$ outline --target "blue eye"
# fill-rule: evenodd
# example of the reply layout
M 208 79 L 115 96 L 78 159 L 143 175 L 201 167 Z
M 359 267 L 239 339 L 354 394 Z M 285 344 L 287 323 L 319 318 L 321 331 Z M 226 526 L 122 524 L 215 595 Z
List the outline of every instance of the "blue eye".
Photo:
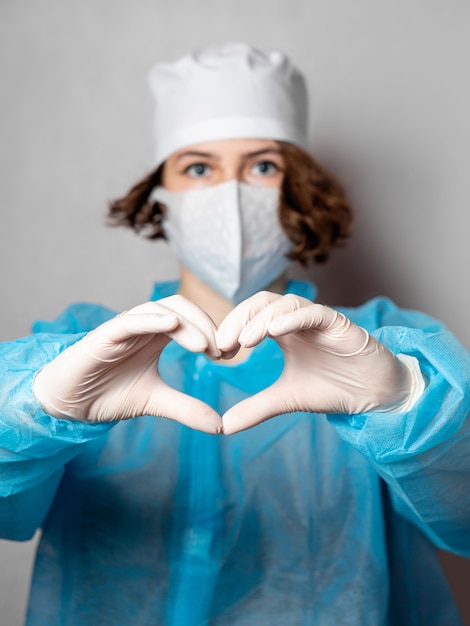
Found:
M 274 163 L 270 161 L 261 161 L 257 163 L 252 167 L 252 172 L 258 175 L 265 176 L 273 174 L 279 172 L 278 166 Z
M 210 167 L 203 163 L 194 163 L 187 167 L 185 171 L 190 177 L 196 178 L 203 177 L 209 175 L 210 171 Z

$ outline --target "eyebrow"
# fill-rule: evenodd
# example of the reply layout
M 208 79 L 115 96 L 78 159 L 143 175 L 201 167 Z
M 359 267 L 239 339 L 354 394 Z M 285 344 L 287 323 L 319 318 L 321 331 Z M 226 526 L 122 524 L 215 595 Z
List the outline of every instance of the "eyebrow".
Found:
M 181 160 L 182 158 L 189 157 L 199 157 L 210 158 L 214 158 L 213 154 L 200 151 L 187 151 L 177 156 L 177 161 Z
M 255 157 L 260 156 L 264 154 L 270 153 L 281 154 L 281 150 L 282 149 L 273 147 L 271 148 L 266 148 L 256 151 L 248 153 L 243 156 L 250 157 Z
M 218 156 L 212 153 L 202 151 L 190 150 L 186 151 L 177 157 L 177 162 L 183 158 L 188 157 L 196 157 L 209 158 L 219 160 Z M 281 154 L 281 149 L 273 147 L 271 148 L 265 148 L 260 150 L 247 153 L 242 156 L 248 158 L 258 157 L 259 156 L 270 153 Z

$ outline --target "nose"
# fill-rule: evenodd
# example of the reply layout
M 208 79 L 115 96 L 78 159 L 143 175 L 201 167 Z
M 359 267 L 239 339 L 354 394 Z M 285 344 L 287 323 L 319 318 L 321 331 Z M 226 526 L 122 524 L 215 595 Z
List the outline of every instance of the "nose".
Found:
M 220 179 L 219 177 L 220 182 L 227 182 L 232 180 L 236 180 L 239 182 L 243 182 L 243 174 L 241 169 L 234 164 L 230 164 L 221 169 L 220 174 Z

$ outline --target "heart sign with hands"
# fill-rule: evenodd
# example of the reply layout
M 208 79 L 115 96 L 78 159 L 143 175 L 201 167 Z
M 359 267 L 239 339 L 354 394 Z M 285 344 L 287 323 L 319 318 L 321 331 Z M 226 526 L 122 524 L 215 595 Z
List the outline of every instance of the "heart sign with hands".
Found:
M 211 318 L 197 306 L 181 296 L 176 295 L 153 302 L 145 303 L 117 316 L 101 325 L 64 351 L 39 371 L 34 379 L 33 392 L 45 412 L 55 417 L 77 420 L 90 423 L 122 420 L 144 415 L 170 418 L 195 429 L 214 434 L 221 433 L 221 417 L 206 404 L 167 385 L 160 376 L 158 369 L 159 358 L 164 348 L 172 339 L 192 352 L 202 352 L 215 359 L 221 356 L 215 342 L 216 328 Z
M 407 364 L 368 334 L 366 330 L 356 325 L 339 312 L 295 295 L 280 295 L 268 292 L 259 292 L 241 303 L 224 319 L 217 332 L 217 345 L 223 353 L 232 354 L 239 347 L 253 347 L 269 336 L 276 340 L 284 353 L 284 368 L 280 377 L 269 387 L 229 409 L 223 417 L 223 433 L 229 434 L 244 430 L 277 415 L 298 411 L 318 413 L 362 413 L 368 411 L 386 411 L 399 407 L 408 401 L 413 383 L 413 374 Z

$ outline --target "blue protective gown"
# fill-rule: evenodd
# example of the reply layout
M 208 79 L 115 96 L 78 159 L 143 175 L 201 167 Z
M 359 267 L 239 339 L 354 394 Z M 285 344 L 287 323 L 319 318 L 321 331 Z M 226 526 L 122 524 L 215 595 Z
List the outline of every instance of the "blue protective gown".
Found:
M 35 567 L 27 622 L 29 626 L 203 626 L 294 626 L 301 625 L 408 626 L 451 626 L 461 624 L 435 554 L 435 545 L 470 556 L 470 535 L 469 354 L 440 324 L 421 313 L 399 310 L 387 299 L 375 299 L 356 309 L 341 310 L 397 353 L 416 355 L 429 384 L 423 396 L 409 413 L 323 416 L 303 413 L 283 415 L 230 438 L 205 435 L 168 420 L 144 417 L 109 425 L 89 425 L 45 416 L 31 393 L 34 372 L 89 330 L 112 316 L 113 312 L 97 305 L 73 305 L 54 322 L 36 322 L 32 336 L 1 346 L 0 485 L 0 525 L 3 538 L 27 539 L 41 526 L 43 530 Z M 282 370 L 282 355 L 276 343 L 268 339 L 255 349 L 247 361 L 233 366 L 212 362 L 203 355 L 190 353 L 173 342 L 164 350 L 160 367 L 163 378 L 175 387 L 200 398 L 221 412 L 274 381 Z M 313 299 L 315 289 L 307 283 L 290 283 L 289 290 Z M 153 300 L 170 294 L 175 284 L 157 285 Z

